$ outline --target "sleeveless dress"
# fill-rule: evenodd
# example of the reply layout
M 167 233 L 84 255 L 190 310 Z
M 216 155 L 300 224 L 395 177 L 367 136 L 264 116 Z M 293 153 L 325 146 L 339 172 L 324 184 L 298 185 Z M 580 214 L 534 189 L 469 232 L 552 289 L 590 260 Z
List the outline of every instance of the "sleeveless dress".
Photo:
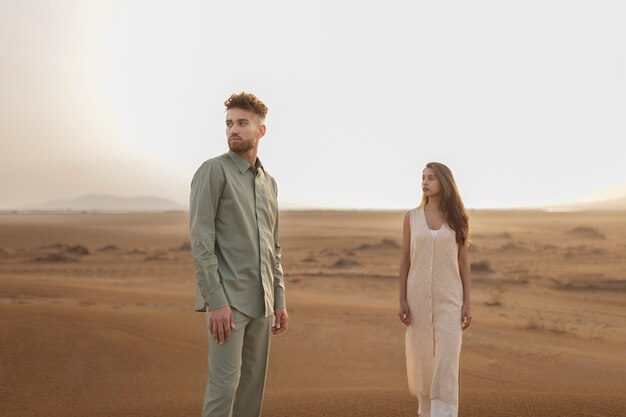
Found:
M 455 237 L 455 232 L 444 223 L 437 233 L 430 233 L 423 208 L 417 208 L 410 211 L 410 254 L 411 262 L 407 280 L 407 301 L 410 312 L 410 324 L 407 328 L 405 341 L 406 347 L 408 381 L 411 393 L 421 399 L 439 400 L 452 405 L 458 405 L 459 389 L 459 360 L 462 336 L 461 318 L 463 301 L 463 288 L 458 265 L 458 247 Z

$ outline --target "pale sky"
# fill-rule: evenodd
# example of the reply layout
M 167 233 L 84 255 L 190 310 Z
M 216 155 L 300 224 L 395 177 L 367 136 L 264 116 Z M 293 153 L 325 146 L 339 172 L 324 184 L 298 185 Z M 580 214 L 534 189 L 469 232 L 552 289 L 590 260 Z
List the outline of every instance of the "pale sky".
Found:
M 257 94 L 269 107 L 266 136 L 261 140 L 260 159 L 279 184 L 279 201 L 283 208 L 410 208 L 418 204 L 421 194 L 419 181 L 425 162 L 440 161 L 451 167 L 468 208 L 538 207 L 579 200 L 626 196 L 626 167 L 623 142 L 626 137 L 626 3 L 622 1 L 346 1 L 74 1 L 0 0 L 0 209 L 27 207 L 49 200 L 107 193 L 122 196 L 155 195 L 187 205 L 190 179 L 201 162 L 226 151 L 223 102 L 232 92 L 248 91 Z

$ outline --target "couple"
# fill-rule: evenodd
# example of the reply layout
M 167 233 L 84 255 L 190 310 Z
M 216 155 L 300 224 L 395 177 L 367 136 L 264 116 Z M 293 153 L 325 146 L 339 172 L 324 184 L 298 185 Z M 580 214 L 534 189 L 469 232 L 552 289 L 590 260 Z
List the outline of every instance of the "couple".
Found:
M 209 375 L 203 406 L 203 417 L 259 417 L 261 411 L 271 334 L 277 335 L 288 329 L 288 323 L 278 230 L 277 185 L 257 158 L 259 142 L 267 130 L 264 122 L 268 108 L 256 96 L 243 92 L 226 99 L 226 132 L 230 152 L 204 162 L 194 175 L 191 186 L 190 211 L 190 239 L 196 270 L 196 311 L 206 312 L 209 335 Z M 419 207 L 408 212 L 404 218 L 402 254 L 400 268 L 400 320 L 407 326 L 406 339 L 407 365 L 410 389 L 419 399 L 418 415 L 425 417 L 454 417 L 458 415 L 459 363 L 462 331 L 470 325 L 470 276 L 468 254 L 468 217 L 450 170 L 441 163 L 428 163 L 422 175 L 423 198 Z

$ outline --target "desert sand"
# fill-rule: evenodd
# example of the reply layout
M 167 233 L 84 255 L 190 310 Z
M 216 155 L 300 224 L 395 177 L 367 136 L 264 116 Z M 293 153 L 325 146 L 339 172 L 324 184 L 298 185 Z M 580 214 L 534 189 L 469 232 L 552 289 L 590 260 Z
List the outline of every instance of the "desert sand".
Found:
M 193 312 L 194 269 L 187 241 L 187 216 L 184 212 L 153 214 L 0 214 L 0 416 L 142 416 L 199 416 L 206 378 L 207 336 L 204 314 Z M 626 212 L 471 211 L 473 324 L 463 335 L 460 417 L 542 416 L 625 416 L 626 404 Z M 408 393 L 405 370 L 404 328 L 397 316 L 397 274 L 403 212 L 281 212 L 281 237 L 290 321 L 289 331 L 273 338 L 263 415 L 267 417 L 348 416 L 416 416 L 417 400 Z

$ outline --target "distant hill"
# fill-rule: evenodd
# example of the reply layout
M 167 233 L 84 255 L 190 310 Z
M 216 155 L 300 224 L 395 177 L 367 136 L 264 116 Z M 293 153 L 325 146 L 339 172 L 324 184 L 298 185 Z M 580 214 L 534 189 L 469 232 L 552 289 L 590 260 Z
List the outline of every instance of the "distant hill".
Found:
M 615 199 L 606 200 L 590 203 L 585 204 L 589 209 L 600 210 L 626 210 L 626 196 Z
M 590 202 L 571 203 L 560 206 L 558 208 L 573 210 L 626 210 L 626 196 L 624 196 L 619 198 L 613 199 Z
M 150 196 L 134 197 L 125 198 L 112 195 L 86 195 L 72 199 L 49 201 L 34 208 L 38 210 L 59 210 L 82 211 L 170 211 L 187 210 L 185 207 L 173 201 L 157 197 Z

